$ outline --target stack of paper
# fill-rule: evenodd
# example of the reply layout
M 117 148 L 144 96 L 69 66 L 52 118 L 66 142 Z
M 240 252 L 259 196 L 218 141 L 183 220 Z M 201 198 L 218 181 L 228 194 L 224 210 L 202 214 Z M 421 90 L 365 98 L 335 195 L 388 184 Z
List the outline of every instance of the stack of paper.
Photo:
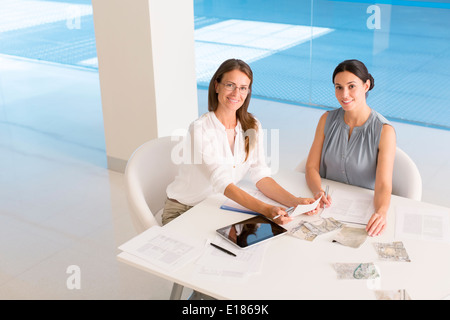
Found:
M 226 279 L 226 281 L 237 282 L 245 281 L 248 276 L 260 272 L 266 244 L 259 244 L 246 249 L 240 249 L 225 240 L 221 236 L 216 236 L 216 238 L 211 242 L 235 254 L 236 256 L 229 255 L 208 244 L 200 258 L 196 261 L 197 267 L 196 277 L 211 280 L 222 280 Z
M 154 226 L 120 246 L 119 249 L 143 259 L 154 265 L 162 268 L 165 270 L 175 270 L 185 265 L 199 256 L 202 252 L 204 248 L 204 243 L 200 242 L 196 242 L 188 238 L 184 238 L 158 226 Z

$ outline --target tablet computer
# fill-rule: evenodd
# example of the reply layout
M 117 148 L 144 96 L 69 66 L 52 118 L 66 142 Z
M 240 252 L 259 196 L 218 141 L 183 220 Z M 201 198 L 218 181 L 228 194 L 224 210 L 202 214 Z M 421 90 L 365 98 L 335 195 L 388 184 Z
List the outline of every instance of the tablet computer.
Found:
M 218 234 L 239 248 L 244 249 L 284 234 L 288 231 L 287 230 L 264 216 L 260 215 L 220 228 L 216 230 Z

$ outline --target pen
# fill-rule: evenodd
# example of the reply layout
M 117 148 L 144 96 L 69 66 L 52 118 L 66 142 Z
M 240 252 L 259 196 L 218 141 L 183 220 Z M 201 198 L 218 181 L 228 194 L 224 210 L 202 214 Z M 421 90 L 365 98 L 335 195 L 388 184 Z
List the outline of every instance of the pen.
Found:
M 228 254 L 236 257 L 236 254 L 233 253 L 213 243 L 210 243 L 212 246 Z
M 286 210 L 286 214 L 287 212 L 290 217 L 290 213 L 295 209 L 295 207 L 291 207 L 287 209 Z M 273 220 L 274 220 L 281 216 L 282 215 L 278 215 L 274 217 Z
M 329 189 L 329 185 L 326 185 L 325 194 L 325 198 L 326 200 L 328 195 Z M 324 203 L 324 208 L 326 208 L 326 206 Z

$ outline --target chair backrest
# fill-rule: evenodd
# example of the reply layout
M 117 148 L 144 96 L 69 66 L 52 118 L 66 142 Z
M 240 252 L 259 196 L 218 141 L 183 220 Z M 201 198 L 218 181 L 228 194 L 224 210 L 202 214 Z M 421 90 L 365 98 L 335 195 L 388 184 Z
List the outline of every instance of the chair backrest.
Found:
M 422 195 L 422 181 L 420 173 L 416 165 L 413 161 L 404 151 L 397 147 L 396 151 L 396 155 L 394 164 L 392 186 L 392 194 L 408 198 L 419 201 L 421 201 Z
M 392 185 L 392 194 L 408 198 L 419 201 L 421 201 L 422 195 L 422 181 L 420 173 L 417 167 L 410 157 L 402 150 L 397 147 L 396 150 L 396 155 L 394 163 Z M 295 169 L 296 171 L 304 173 L 306 172 L 306 158 L 299 163 Z
M 160 222 L 154 217 L 164 206 L 167 197 L 166 192 L 166 188 L 174 179 L 178 171 L 178 167 L 171 159 L 172 148 L 181 141 L 181 137 L 177 137 L 173 138 L 169 136 L 154 139 L 147 142 L 136 149 L 128 161 L 125 172 L 125 184 L 128 202 L 130 206 L 133 224 L 139 233 L 155 225 L 160 225 Z

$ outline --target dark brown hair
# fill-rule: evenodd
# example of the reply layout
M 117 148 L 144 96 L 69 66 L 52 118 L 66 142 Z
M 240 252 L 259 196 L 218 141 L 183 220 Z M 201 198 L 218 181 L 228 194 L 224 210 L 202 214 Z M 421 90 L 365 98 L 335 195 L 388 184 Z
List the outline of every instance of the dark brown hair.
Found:
M 253 80 L 253 73 L 249 65 L 243 61 L 238 59 L 228 59 L 221 64 L 211 79 L 209 86 L 208 97 L 208 111 L 216 111 L 218 107 L 218 94 L 216 93 L 215 82 L 220 83 L 225 73 L 235 70 L 238 70 L 244 73 L 250 79 L 249 90 L 246 98 L 243 104 L 236 112 L 237 119 L 240 121 L 242 128 L 245 134 L 245 146 L 246 156 L 245 160 L 247 160 L 250 151 L 254 146 L 256 140 L 252 134 L 249 134 L 253 131 L 258 131 L 256 120 L 251 113 L 248 112 L 248 109 L 251 97 L 251 91 Z

